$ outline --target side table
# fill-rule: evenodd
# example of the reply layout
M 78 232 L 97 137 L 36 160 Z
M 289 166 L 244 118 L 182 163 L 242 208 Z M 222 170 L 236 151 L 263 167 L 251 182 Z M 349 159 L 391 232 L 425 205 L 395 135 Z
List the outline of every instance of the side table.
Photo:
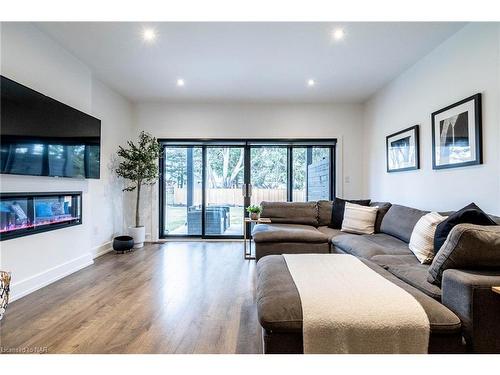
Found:
M 248 217 L 246 217 L 245 216 L 243 226 L 244 224 L 244 259 L 249 260 L 254 260 L 256 259 L 254 255 L 252 255 L 252 248 L 251 244 L 252 242 L 251 235 L 249 236 L 247 232 L 247 227 L 250 225 L 247 225 L 253 223 L 260 224 L 267 223 L 271 223 L 271 219 L 270 218 L 266 218 L 252 219 Z M 247 240 L 248 242 L 248 247 L 247 244 Z

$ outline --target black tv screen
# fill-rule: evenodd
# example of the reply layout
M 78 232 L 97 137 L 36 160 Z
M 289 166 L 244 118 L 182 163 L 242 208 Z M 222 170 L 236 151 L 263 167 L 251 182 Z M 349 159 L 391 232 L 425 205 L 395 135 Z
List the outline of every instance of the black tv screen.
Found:
M 85 178 L 100 178 L 100 141 L 101 121 L 98 119 L 42 94 L 5 77 L 1 75 L 0 150 L 0 173 L 9 174 Z

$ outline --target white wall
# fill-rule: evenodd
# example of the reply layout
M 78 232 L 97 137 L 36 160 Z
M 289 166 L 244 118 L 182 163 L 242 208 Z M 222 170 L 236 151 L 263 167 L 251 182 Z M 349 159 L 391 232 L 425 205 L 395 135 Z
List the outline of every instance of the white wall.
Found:
M 110 169 L 111 157 L 115 151 L 118 143 L 123 143 L 132 133 L 132 112 L 130 103 L 93 78 L 89 68 L 32 25 L 27 23 L 1 23 L 1 74 L 76 108 L 97 117 L 102 120 L 101 160 L 101 180 L 92 180 L 6 175 L 1 176 L 1 192 L 28 191 L 68 191 L 81 190 L 83 194 L 83 224 L 58 230 L 1 242 L 0 259 L 0 267 L 13 273 L 12 297 L 16 299 L 53 281 L 92 263 L 95 256 L 109 250 L 112 237 L 123 230 L 123 197 L 120 186 L 111 173 Z
M 500 176 L 499 75 L 500 61 L 499 27 L 497 23 L 476 23 L 468 25 L 450 38 L 380 91 L 365 104 L 365 154 L 364 158 L 365 194 L 373 199 L 389 201 L 425 209 L 438 210 L 449 210 L 458 209 L 473 201 L 486 211 L 500 215 Z M 479 166 L 437 170 L 432 170 L 431 113 L 453 103 L 478 92 L 482 93 L 483 105 L 483 146 L 484 164 Z M 386 173 L 385 139 L 387 135 L 416 124 L 420 125 L 420 148 L 421 170 L 395 173 Z
M 324 138 L 338 138 L 337 157 L 337 195 L 349 198 L 358 198 L 362 196 L 363 184 L 362 177 L 362 106 L 354 104 L 232 104 L 203 103 L 139 103 L 135 109 L 135 120 L 137 129 L 149 131 L 158 138 Z M 144 202 L 151 202 L 152 211 L 145 210 L 146 232 L 156 239 L 158 232 L 157 227 L 158 209 L 157 199 L 158 193 L 155 186 L 150 194 L 146 193 Z

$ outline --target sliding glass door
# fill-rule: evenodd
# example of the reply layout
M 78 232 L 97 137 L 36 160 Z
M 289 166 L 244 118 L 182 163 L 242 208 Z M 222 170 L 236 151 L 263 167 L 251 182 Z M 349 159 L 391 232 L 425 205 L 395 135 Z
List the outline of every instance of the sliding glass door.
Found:
M 288 170 L 287 166 L 288 160 L 288 151 L 287 147 L 279 146 L 269 146 L 250 146 L 250 182 L 251 190 L 249 191 L 251 204 L 259 204 L 263 201 L 282 201 L 286 202 L 288 199 Z
M 206 199 L 205 210 L 205 236 L 243 236 L 244 201 L 244 196 L 241 189 L 244 185 L 244 171 L 245 151 L 244 147 L 237 147 L 211 146 L 206 148 L 205 176 L 205 195 Z
M 335 166 L 335 140 L 300 141 L 260 140 L 187 140 L 171 141 L 163 140 L 163 155 L 160 161 L 160 238 L 177 236 L 186 237 L 219 238 L 243 238 L 243 219 L 247 214 L 244 209 L 251 204 L 259 204 L 263 201 L 293 201 L 302 202 L 323 199 L 333 199 L 335 182 L 334 170 Z
M 202 235 L 201 217 L 202 203 L 202 148 L 189 146 L 178 147 L 164 147 L 163 160 L 164 158 L 164 167 L 162 173 L 163 188 L 162 195 L 163 197 L 162 216 L 163 221 L 162 236 L 175 235 L 186 236 L 184 235 L 198 236 Z

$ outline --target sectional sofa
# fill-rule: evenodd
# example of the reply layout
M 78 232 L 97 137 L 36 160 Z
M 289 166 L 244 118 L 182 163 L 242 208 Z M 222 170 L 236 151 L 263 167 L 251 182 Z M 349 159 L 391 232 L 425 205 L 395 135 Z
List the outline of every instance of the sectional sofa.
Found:
M 332 208 L 332 201 L 319 201 L 303 203 L 262 202 L 262 217 L 271 217 L 271 224 L 257 224 L 252 231 L 255 244 L 257 262 L 257 302 L 259 322 L 263 328 L 264 353 L 303 353 L 302 328 L 302 313 L 300 297 L 282 254 L 299 253 L 346 253 L 356 256 L 376 272 L 411 294 L 425 310 L 430 323 L 429 353 L 500 353 L 500 294 L 493 292 L 491 286 L 500 285 L 500 267 L 446 269 L 442 275 L 441 285 L 436 285 L 428 281 L 429 265 L 420 263 L 407 246 L 416 222 L 428 212 L 385 202 L 372 202 L 371 206 L 379 206 L 374 234 L 366 235 L 349 234 L 329 227 Z M 453 231 L 450 235 L 461 236 L 463 232 Z M 494 247 L 500 252 L 500 242 L 495 242 Z M 492 217 L 499 225 L 500 218 Z

